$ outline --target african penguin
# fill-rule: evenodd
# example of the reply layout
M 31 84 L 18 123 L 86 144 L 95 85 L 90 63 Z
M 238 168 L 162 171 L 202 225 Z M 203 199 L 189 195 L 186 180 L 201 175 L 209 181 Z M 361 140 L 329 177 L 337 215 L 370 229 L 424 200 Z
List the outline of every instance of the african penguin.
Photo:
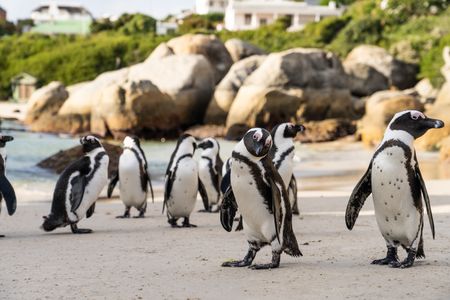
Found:
M 225 267 L 242 267 L 251 265 L 258 251 L 264 246 L 270 244 L 272 248 L 272 263 L 250 266 L 254 269 L 261 269 L 278 268 L 280 261 L 280 256 L 283 251 L 292 256 L 298 256 L 302 255 L 292 228 L 292 213 L 287 193 L 282 178 L 274 166 L 268 153 L 272 145 L 272 137 L 267 130 L 260 128 L 249 129 L 244 137 L 235 147 L 232 153 L 231 171 L 230 175 L 231 183 L 224 196 L 221 208 L 221 223 L 225 230 L 231 231 L 235 213 L 238 208 L 243 217 L 244 228 L 249 246 L 248 252 L 243 260 L 226 262 L 221 265 Z
M 299 215 L 297 199 L 297 188 L 296 179 L 293 170 L 294 164 L 293 160 L 295 154 L 294 139 L 299 132 L 303 132 L 306 128 L 302 125 L 295 125 L 291 123 L 283 123 L 276 126 L 272 129 L 273 145 L 269 153 L 272 158 L 273 163 L 280 174 L 288 191 L 290 203 L 293 210 L 293 214 Z
M 54 192 L 50 215 L 44 217 L 44 221 L 42 228 L 46 231 L 52 231 L 59 227 L 71 226 L 72 233 L 76 234 L 87 233 L 92 233 L 91 229 L 81 229 L 77 227 L 77 223 L 85 216 L 89 219 L 95 211 L 95 203 L 100 193 L 107 183 L 108 179 L 108 172 L 109 158 L 105 150 L 98 139 L 94 136 L 88 135 L 80 139 L 84 156 L 68 165 L 58 179 Z
M 182 227 L 196 227 L 196 225 L 190 224 L 189 217 L 195 206 L 199 183 L 198 174 L 198 168 L 197 163 L 193 156 L 196 149 L 196 141 L 194 137 L 188 134 L 183 134 L 179 138 L 175 149 L 171 156 L 169 164 L 166 171 L 165 180 L 165 186 L 163 210 L 167 207 L 167 215 L 169 224 L 174 228 L 179 227 L 176 222 L 180 218 L 184 218 Z
M 422 112 L 412 110 L 397 113 L 393 118 L 387 128 L 382 141 L 375 153 L 364 176 L 358 183 L 350 197 L 346 212 L 346 226 L 351 230 L 367 197 L 372 193 L 376 218 L 379 229 L 387 244 L 387 254 L 386 258 L 375 260 L 371 264 L 384 265 L 389 265 L 396 268 L 406 268 L 412 266 L 416 258 L 425 258 L 423 243 L 423 208 L 422 195 L 424 200 L 432 232 L 433 238 L 435 237 L 434 225 L 429 196 L 421 173 L 413 144 L 414 140 L 424 135 L 429 129 L 445 127 L 442 121 L 428 118 Z M 407 251 L 407 258 L 400 263 L 397 254 L 397 249 L 400 245 Z
M 8 213 L 10 216 L 14 214 L 16 210 L 17 203 L 16 202 L 16 197 L 14 189 L 9 181 L 6 176 L 6 160 L 7 162 L 6 148 L 5 150 L 6 143 L 11 141 L 14 139 L 12 136 L 0 135 L 0 212 L 1 210 L 1 202 L 4 197 Z M 4 235 L 0 235 L 0 237 L 4 237 Z
M 222 178 L 222 171 L 223 163 L 220 157 L 220 147 L 218 141 L 213 138 L 206 138 L 198 144 L 198 148 L 203 149 L 198 164 L 199 180 L 199 191 L 203 201 L 204 209 L 202 212 L 217 212 L 220 204 L 220 185 Z
M 127 136 L 123 142 L 123 152 L 120 157 L 117 171 L 112 178 L 108 187 L 108 197 L 110 198 L 114 188 L 118 181 L 120 186 L 120 197 L 125 206 L 125 213 L 117 218 L 130 218 L 130 207 L 134 207 L 139 211 L 139 215 L 134 218 L 144 218 L 147 206 L 147 200 L 148 188 L 149 186 L 153 202 L 154 200 L 154 195 L 146 158 L 144 152 L 141 147 L 139 139 L 136 137 Z

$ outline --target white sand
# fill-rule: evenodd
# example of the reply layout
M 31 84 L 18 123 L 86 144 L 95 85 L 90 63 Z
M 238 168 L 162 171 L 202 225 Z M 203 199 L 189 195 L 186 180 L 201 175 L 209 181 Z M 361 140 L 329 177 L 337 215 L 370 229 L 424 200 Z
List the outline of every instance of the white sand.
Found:
M 39 229 L 43 215 L 48 214 L 50 203 L 36 202 L 20 203 L 16 215 L 9 218 L 4 210 L 0 218 L 0 232 L 8 235 L 0 240 L 1 248 L 0 299 L 261 299 L 350 299 L 448 299 L 450 295 L 450 196 L 432 196 L 437 234 L 436 241 L 432 240 L 428 222 L 425 227 L 425 247 L 426 259 L 417 261 L 413 268 L 402 270 L 370 265 L 371 260 L 385 256 L 385 246 L 371 211 L 373 209 L 370 198 L 352 233 L 345 228 L 343 215 L 348 197 L 323 196 L 321 192 L 300 193 L 303 219 L 295 217 L 294 226 L 304 257 L 293 258 L 283 254 L 280 269 L 255 271 L 246 268 L 234 269 L 220 267 L 221 262 L 234 258 L 242 258 L 247 249 L 244 233 L 227 233 L 221 228 L 218 214 L 193 213 L 191 220 L 199 228 L 187 229 L 171 229 L 161 214 L 161 191 L 158 191 L 158 201 L 154 204 L 149 203 L 148 218 L 121 220 L 113 218 L 124 211 L 120 201 L 98 202 L 95 215 L 91 219 L 80 221 L 80 228 L 92 228 L 95 233 L 88 235 L 72 235 L 69 228 L 59 229 L 52 233 L 45 233 Z M 257 256 L 255 263 L 270 262 L 270 249 L 266 247 Z M 436 182 L 443 194 L 450 195 L 448 182 Z M 399 254 L 404 257 L 403 249 Z

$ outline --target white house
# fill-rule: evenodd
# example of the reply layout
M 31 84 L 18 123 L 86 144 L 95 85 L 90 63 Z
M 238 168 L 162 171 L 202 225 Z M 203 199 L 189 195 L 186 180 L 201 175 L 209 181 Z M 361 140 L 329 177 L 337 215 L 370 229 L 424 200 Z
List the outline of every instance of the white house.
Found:
M 225 28 L 232 31 L 237 30 L 248 30 L 255 29 L 263 25 L 271 24 L 277 19 L 281 17 L 288 17 L 291 21 L 291 26 L 287 29 L 290 31 L 301 30 L 307 23 L 320 21 L 322 19 L 331 16 L 341 16 L 345 8 L 338 8 L 335 2 L 331 1 L 328 6 L 314 5 L 314 1 L 298 2 L 287 0 L 229 0 L 225 15 Z
M 48 34 L 60 33 L 61 34 L 85 34 L 89 33 L 90 29 L 89 27 L 93 20 L 93 18 L 90 12 L 82 6 L 69 4 L 60 4 L 55 1 L 52 1 L 47 4 L 43 4 L 32 11 L 31 18 L 34 22 L 35 26 L 32 31 Z
M 196 0 L 195 6 L 195 10 L 196 14 L 205 15 L 205 14 L 216 13 L 220 13 L 224 14 L 228 5 L 229 0 Z

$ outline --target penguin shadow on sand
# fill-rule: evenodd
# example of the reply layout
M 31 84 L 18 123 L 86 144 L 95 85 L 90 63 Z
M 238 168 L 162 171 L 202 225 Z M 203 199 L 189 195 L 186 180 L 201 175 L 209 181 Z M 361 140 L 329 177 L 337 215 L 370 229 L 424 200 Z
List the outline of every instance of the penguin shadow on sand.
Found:
M 119 182 L 120 198 L 125 206 L 125 210 L 124 214 L 116 217 L 121 219 L 130 218 L 130 211 L 132 207 L 138 210 L 139 214 L 133 218 L 144 218 L 147 208 L 147 200 L 149 188 L 152 199 L 152 203 L 154 203 L 154 194 L 150 174 L 148 170 L 148 163 L 144 152 L 141 147 L 139 139 L 135 136 L 126 136 L 123 142 L 123 152 L 120 157 L 117 171 L 112 177 L 108 186 L 107 194 L 108 198 L 111 198 L 115 187 Z
M 9 216 L 11 216 L 15 213 L 17 206 L 16 196 L 15 191 L 13 187 L 9 181 L 6 176 L 6 164 L 7 160 L 6 149 L 6 143 L 14 140 L 13 136 L 0 135 L 0 212 L 1 210 L 1 203 L 4 198 L 7 210 Z M 0 238 L 5 236 L 4 235 L 0 235 Z
M 423 233 L 424 221 L 424 203 L 426 209 L 433 239 L 435 238 L 435 229 L 430 200 L 424 180 L 420 170 L 414 146 L 414 140 L 422 136 L 430 129 L 444 128 L 444 122 L 429 118 L 419 111 L 412 110 L 400 112 L 395 115 L 385 131 L 384 137 L 374 154 L 367 170 L 352 192 L 346 210 L 345 219 L 348 230 L 352 230 L 361 209 L 369 195 L 372 194 L 376 220 L 380 231 L 386 243 L 387 251 L 386 257 L 372 261 L 373 265 L 388 265 L 394 268 L 410 268 L 414 263 L 416 258 L 425 258 Z M 396 251 L 399 246 L 406 250 L 407 257 L 401 262 Z

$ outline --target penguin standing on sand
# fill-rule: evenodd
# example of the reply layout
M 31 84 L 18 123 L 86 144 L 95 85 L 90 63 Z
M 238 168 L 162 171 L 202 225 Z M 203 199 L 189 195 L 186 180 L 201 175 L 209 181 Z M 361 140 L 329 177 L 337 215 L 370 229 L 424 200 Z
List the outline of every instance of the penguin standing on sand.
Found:
M 272 262 L 268 264 L 257 264 L 250 267 L 254 269 L 263 269 L 278 268 L 282 251 L 293 256 L 301 256 L 297 241 L 292 228 L 292 213 L 287 193 L 282 178 L 274 166 L 268 153 L 272 145 L 272 137 L 267 130 L 259 128 L 249 129 L 244 137 L 235 147 L 232 153 L 231 174 L 230 172 L 231 185 L 226 191 L 221 208 L 221 223 L 225 230 L 231 231 L 235 214 L 238 208 L 245 223 L 244 228 L 249 246 L 247 254 L 243 260 L 226 262 L 221 266 L 228 267 L 243 267 L 251 265 L 258 251 L 265 245 L 272 245 Z
M 199 191 L 203 201 L 204 207 L 204 212 L 217 212 L 220 204 L 220 185 L 222 178 L 222 172 L 223 162 L 220 157 L 220 146 L 216 139 L 212 138 L 207 138 L 197 145 L 199 148 L 203 149 L 198 165 L 199 176 L 200 182 L 199 187 Z
M 355 188 L 350 197 L 345 216 L 347 228 L 351 230 L 367 197 L 372 193 L 377 224 L 386 243 L 387 247 L 387 254 L 386 258 L 375 260 L 371 264 L 388 265 L 395 268 L 406 268 L 412 266 L 416 258 L 424 258 L 423 236 L 424 214 L 422 196 L 425 204 L 433 237 L 435 237 L 434 224 L 429 196 L 421 173 L 413 144 L 414 140 L 422 136 L 430 129 L 444 127 L 444 123 L 439 120 L 430 119 L 418 111 L 403 111 L 395 115 L 387 128 L 382 141 L 375 153 L 366 172 Z M 400 263 L 397 254 L 397 246 L 402 246 L 407 252 L 407 258 Z
M 295 153 L 294 141 L 293 140 L 299 132 L 303 132 L 306 128 L 302 125 L 295 125 L 291 123 L 283 123 L 276 126 L 272 129 L 273 145 L 269 154 L 272 158 L 273 163 L 280 174 L 282 178 L 289 195 L 291 206 L 294 214 L 298 215 L 299 214 L 297 198 L 297 188 L 296 179 L 293 170 L 294 164 L 293 160 Z
M 199 183 L 197 163 L 193 157 L 196 147 L 196 141 L 194 137 L 188 134 L 183 134 L 178 140 L 177 145 L 171 156 L 169 164 L 166 171 L 165 180 L 165 186 L 163 210 L 167 208 L 168 223 L 174 228 L 179 227 L 176 222 L 180 218 L 185 218 L 181 227 L 196 227 L 196 225 L 190 224 L 189 218 L 195 206 L 198 190 Z
M 6 143 L 12 141 L 14 138 L 10 136 L 6 136 L 0 135 L 0 212 L 1 210 L 1 202 L 4 197 L 8 213 L 10 216 L 14 214 L 16 210 L 16 197 L 14 189 L 9 181 L 6 177 L 6 164 L 7 158 L 5 146 L 6 146 Z M 4 235 L 0 235 L 0 237 L 4 237 Z
M 108 179 L 108 172 L 109 158 L 105 150 L 97 138 L 89 135 L 79 139 L 85 155 L 72 163 L 63 171 L 56 184 L 50 215 L 44 217 L 44 221 L 42 228 L 46 231 L 52 231 L 59 227 L 71 226 L 72 233 L 76 234 L 91 233 L 91 229 L 78 229 L 77 224 L 84 216 L 91 217 L 95 209 L 95 203 L 100 193 L 107 183 Z
M 139 138 L 127 136 L 123 142 L 123 152 L 119 159 L 118 171 L 112 178 L 108 187 L 108 197 L 110 198 L 114 188 L 118 181 L 120 186 L 120 197 L 125 206 L 125 213 L 117 218 L 130 218 L 130 207 L 134 207 L 139 211 L 139 215 L 135 218 L 144 218 L 147 206 L 147 200 L 148 188 L 149 186 L 153 202 L 154 200 L 154 195 L 146 158 L 140 144 Z

